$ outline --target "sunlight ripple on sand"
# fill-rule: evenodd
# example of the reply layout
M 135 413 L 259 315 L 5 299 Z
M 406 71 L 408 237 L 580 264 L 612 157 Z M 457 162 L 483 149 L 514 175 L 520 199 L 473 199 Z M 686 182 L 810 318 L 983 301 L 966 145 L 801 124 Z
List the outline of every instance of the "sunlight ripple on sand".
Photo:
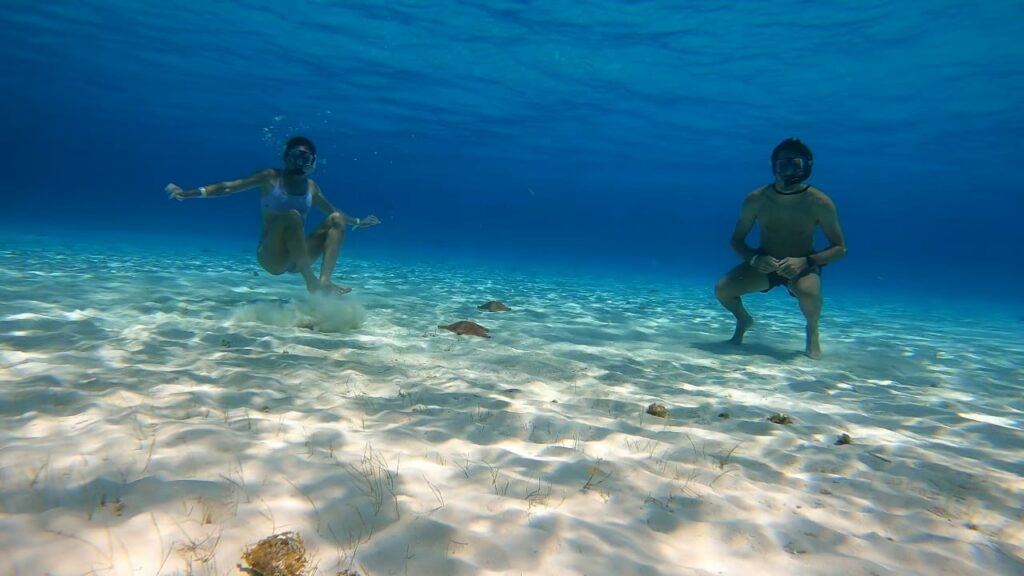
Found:
M 10 273 L 14 270 L 46 270 L 58 249 L 37 238 L 23 247 L 11 239 L 0 256 L 0 525 L 0 572 L 24 574 L 231 573 L 245 547 L 277 531 L 299 531 L 326 575 L 349 569 L 368 574 L 1024 574 L 1021 491 L 1024 461 L 1022 371 L 1024 351 L 1018 325 L 994 314 L 946 321 L 902 303 L 873 311 L 874 298 L 830 300 L 822 326 L 825 358 L 817 363 L 802 356 L 802 320 L 791 299 L 776 293 L 749 302 L 759 321 L 742 348 L 723 345 L 732 328 L 705 285 L 560 277 L 440 262 L 405 267 L 384 261 L 344 261 L 340 273 L 355 292 L 337 301 L 312 301 L 294 276 L 272 277 L 258 272 L 249 254 L 180 253 L 60 246 L 62 275 Z M 468 319 L 490 328 L 492 339 L 460 337 L 435 326 Z M 487 314 L 475 306 L 496 298 L 513 311 Z M 667 419 L 645 413 L 652 402 L 666 407 Z M 767 420 L 776 413 L 790 416 L 789 425 Z M 843 432 L 853 443 L 836 445 Z

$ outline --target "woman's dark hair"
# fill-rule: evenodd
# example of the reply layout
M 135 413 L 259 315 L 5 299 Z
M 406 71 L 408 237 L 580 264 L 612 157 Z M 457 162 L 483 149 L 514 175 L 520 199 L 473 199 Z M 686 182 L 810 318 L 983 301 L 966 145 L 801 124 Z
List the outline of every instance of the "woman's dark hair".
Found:
M 797 138 L 787 138 L 776 146 L 772 153 L 771 160 L 773 165 L 779 155 L 785 152 L 789 152 L 806 158 L 810 161 L 813 161 L 813 155 L 809 147 Z
M 304 146 L 308 147 L 315 157 L 316 153 L 316 148 L 311 140 L 303 136 L 294 136 L 288 140 L 284 148 L 283 154 L 286 156 L 293 148 L 300 146 Z

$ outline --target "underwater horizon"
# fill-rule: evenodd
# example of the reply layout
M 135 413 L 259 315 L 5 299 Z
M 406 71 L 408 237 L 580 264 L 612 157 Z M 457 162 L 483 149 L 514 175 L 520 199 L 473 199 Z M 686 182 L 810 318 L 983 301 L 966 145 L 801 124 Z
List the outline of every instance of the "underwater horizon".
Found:
M 254 192 L 203 202 L 169 202 L 162 188 L 171 181 L 187 188 L 232 179 L 279 164 L 281 145 L 295 133 L 314 139 L 321 159 L 313 176 L 336 206 L 354 215 L 377 214 L 383 225 L 351 234 L 341 258 L 371 254 L 525 264 L 581 273 L 715 279 L 738 261 L 727 243 L 745 194 L 771 180 L 768 155 L 781 138 L 800 136 L 816 153 L 812 182 L 835 200 L 850 252 L 823 275 L 826 299 L 835 286 L 873 293 L 916 292 L 1019 304 L 1020 258 L 1014 225 L 1001 216 L 1021 209 L 1024 114 L 1016 99 L 1024 90 L 1024 7 L 1019 3 L 930 2 L 926 9 L 882 1 L 842 5 L 777 2 L 730 8 L 716 3 L 612 2 L 437 3 L 301 2 L 286 7 L 246 3 L 97 2 L 9 3 L 0 17 L 6 47 L 0 65 L 7 125 L 1 136 L 5 230 L 28 234 L 143 235 L 217 244 L 256 243 L 259 206 Z

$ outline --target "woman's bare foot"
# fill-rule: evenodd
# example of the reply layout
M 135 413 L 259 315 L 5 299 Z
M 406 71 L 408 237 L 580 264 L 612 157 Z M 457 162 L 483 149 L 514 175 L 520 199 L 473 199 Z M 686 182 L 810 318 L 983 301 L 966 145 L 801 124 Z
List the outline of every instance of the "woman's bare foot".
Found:
M 329 282 L 325 283 L 320 283 L 319 288 L 320 293 L 328 295 L 341 295 L 346 294 L 352 291 L 352 288 L 344 286 L 340 286 Z
M 754 319 L 748 314 L 746 314 L 737 319 L 737 325 L 733 337 L 728 341 L 733 344 L 741 344 L 745 334 L 754 324 Z
M 312 294 L 333 295 L 341 295 L 349 293 L 352 289 L 348 287 L 336 285 L 330 282 L 324 283 L 314 278 L 312 281 L 307 281 L 307 291 Z

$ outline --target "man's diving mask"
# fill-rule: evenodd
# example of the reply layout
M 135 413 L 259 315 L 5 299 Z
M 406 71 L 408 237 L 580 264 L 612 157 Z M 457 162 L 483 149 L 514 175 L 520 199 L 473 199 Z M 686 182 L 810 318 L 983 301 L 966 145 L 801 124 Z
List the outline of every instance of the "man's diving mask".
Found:
M 776 174 L 786 186 L 792 186 L 803 182 L 809 178 L 811 174 L 813 163 L 812 159 L 802 156 L 792 156 L 782 155 L 774 161 L 773 169 Z

